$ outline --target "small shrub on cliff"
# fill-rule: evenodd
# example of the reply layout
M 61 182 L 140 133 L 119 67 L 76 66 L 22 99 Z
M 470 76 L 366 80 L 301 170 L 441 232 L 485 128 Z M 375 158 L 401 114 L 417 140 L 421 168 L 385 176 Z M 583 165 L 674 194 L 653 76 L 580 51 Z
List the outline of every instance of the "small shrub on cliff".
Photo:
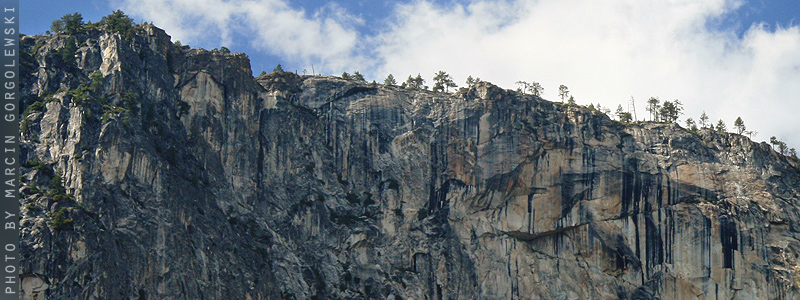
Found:
M 67 217 L 68 211 L 67 207 L 63 207 L 51 215 L 49 219 L 50 223 L 54 230 L 60 231 L 64 231 L 72 229 L 73 221 L 72 219 Z
M 38 112 L 44 111 L 45 105 L 40 101 L 35 101 L 26 108 L 24 115 L 28 115 L 30 112 L 35 111 L 40 111 Z
M 67 194 L 65 189 L 61 181 L 61 175 L 55 174 L 51 181 L 50 187 L 51 191 L 47 194 L 56 202 L 64 200 L 71 200 L 71 195 Z
M 183 116 L 188 114 L 190 109 L 190 105 L 187 102 L 180 100 L 178 102 L 178 118 L 180 118 Z
M 65 46 L 57 50 L 55 54 L 58 59 L 58 64 L 59 64 L 68 68 L 74 67 L 76 66 L 75 55 L 76 50 L 77 52 L 76 40 L 74 36 L 71 36 L 65 44 Z

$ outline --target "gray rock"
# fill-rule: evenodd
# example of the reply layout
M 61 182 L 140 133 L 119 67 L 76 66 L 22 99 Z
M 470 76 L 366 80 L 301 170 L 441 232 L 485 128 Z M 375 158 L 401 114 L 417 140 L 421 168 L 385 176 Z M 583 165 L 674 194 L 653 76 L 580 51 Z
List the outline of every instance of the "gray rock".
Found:
M 21 41 L 24 103 L 23 140 L 22 234 L 22 288 L 25 299 L 657 299 L 799 299 L 800 173 L 796 162 L 742 136 L 702 130 L 694 134 L 673 124 L 618 124 L 599 112 L 562 105 L 483 83 L 453 94 L 414 91 L 324 76 L 303 76 L 281 72 L 253 78 L 247 56 L 174 46 L 162 30 L 145 24 L 127 38 L 117 33 L 93 32 L 77 35 L 76 63 L 59 61 L 54 52 L 70 40 L 65 35 L 27 36 Z

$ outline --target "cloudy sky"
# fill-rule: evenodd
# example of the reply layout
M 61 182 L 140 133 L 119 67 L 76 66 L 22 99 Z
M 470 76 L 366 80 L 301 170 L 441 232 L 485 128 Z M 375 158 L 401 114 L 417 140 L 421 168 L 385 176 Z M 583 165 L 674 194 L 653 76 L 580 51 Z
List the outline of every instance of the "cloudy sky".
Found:
M 646 119 L 645 100 L 653 96 L 666 100 L 679 99 L 684 105 L 686 117 L 697 118 L 705 110 L 713 121 L 723 119 L 731 132 L 735 118 L 741 116 L 749 130 L 758 131 L 753 140 L 762 141 L 773 135 L 800 149 L 800 4 L 795 0 L 681 0 L 645 1 L 634 0 L 444 1 L 402 1 L 156 0 L 72 1 L 32 0 L 22 1 L 21 30 L 27 34 L 43 33 L 53 20 L 67 13 L 81 12 L 86 20 L 96 21 L 114 9 L 121 9 L 138 21 L 151 21 L 183 44 L 210 49 L 222 46 L 249 54 L 254 74 L 271 70 L 280 62 L 284 69 L 329 74 L 359 71 L 370 80 L 382 81 L 390 72 L 401 81 L 409 75 L 421 74 L 429 83 L 438 70 L 448 71 L 461 86 L 469 74 L 508 88 L 516 88 L 516 81 L 536 81 L 544 85 L 544 98 L 556 100 L 559 84 L 567 85 L 578 104 L 599 103 L 614 110 L 621 103 L 626 109 L 631 97 L 635 98 L 638 119 Z

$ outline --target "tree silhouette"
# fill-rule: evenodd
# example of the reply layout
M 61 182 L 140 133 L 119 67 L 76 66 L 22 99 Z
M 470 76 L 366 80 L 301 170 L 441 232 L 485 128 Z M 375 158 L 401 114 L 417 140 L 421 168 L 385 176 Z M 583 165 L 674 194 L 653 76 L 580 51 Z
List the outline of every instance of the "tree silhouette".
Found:
M 413 76 L 409 75 L 408 78 L 404 84 L 407 89 L 414 89 L 412 90 L 422 89 L 424 86 L 424 80 L 421 76 L 419 73 L 416 77 L 411 77 Z
M 705 111 L 703 111 L 699 119 L 700 124 L 701 128 L 706 128 L 709 123 L 709 118 Z
M 647 100 L 648 105 L 646 109 L 650 112 L 651 120 L 652 121 L 657 121 L 659 120 L 659 116 L 658 114 L 661 106 L 660 105 L 660 100 L 656 97 L 652 97 Z
M 519 85 L 517 91 L 523 94 L 525 94 L 528 89 L 529 85 L 529 83 L 525 81 L 517 81 L 516 84 Z
M 384 84 L 387 85 L 396 85 L 397 83 L 393 75 L 391 74 L 389 74 L 384 81 Z
M 351 78 L 358 81 L 366 82 L 366 80 L 363 75 L 358 72 L 360 71 L 355 71 L 352 76 Z
M 538 97 L 542 95 L 544 89 L 541 84 L 535 81 L 528 85 L 528 89 L 530 93 Z
M 673 100 L 675 101 L 664 101 L 663 105 L 657 110 L 659 111 L 658 115 L 663 122 L 675 122 L 679 117 L 682 113 L 682 105 L 678 99 Z
M 721 118 L 717 123 L 716 130 L 721 133 L 726 132 L 727 132 L 727 128 L 725 123 Z
M 623 122 L 627 123 L 632 121 L 632 116 L 630 112 L 625 112 L 620 104 L 617 109 L 615 113 L 618 118 L 620 122 Z
M 433 90 L 441 92 L 448 92 L 450 87 L 457 87 L 451 76 L 445 72 L 441 70 L 435 74 L 434 78 L 433 78 L 435 82 Z
M 50 28 L 54 32 L 74 33 L 78 31 L 85 25 L 81 14 L 77 12 L 71 14 L 67 14 L 63 16 L 59 19 L 53 21 Z
M 101 22 L 105 24 L 108 30 L 122 33 L 126 33 L 132 29 L 134 24 L 133 19 L 120 10 L 119 9 L 112 12 L 112 14 L 102 17 Z
M 565 99 L 569 97 L 569 92 L 568 87 L 562 84 L 562 85 L 559 86 L 559 96 L 562 100 L 562 104 L 565 100 Z
M 775 145 L 776 147 L 779 143 L 778 138 L 777 140 L 776 136 L 771 136 L 770 139 L 770 144 L 774 145 L 773 146 L 773 150 L 775 150 Z
M 734 127 L 737 129 L 737 133 L 740 134 L 741 134 L 746 131 L 746 127 L 741 117 L 737 117 L 737 118 L 734 123 Z
M 689 117 L 690 118 L 687 118 L 685 122 L 686 124 L 687 129 L 688 129 L 693 132 L 696 132 L 698 129 L 695 122 L 693 118 Z

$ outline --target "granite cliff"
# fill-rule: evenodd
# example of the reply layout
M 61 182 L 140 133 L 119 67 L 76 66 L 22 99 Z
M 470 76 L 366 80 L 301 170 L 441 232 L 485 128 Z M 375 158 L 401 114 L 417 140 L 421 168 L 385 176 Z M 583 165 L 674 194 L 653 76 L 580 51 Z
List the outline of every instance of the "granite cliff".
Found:
M 453 94 L 404 89 L 326 76 L 299 76 L 293 73 L 275 72 L 253 78 L 247 56 L 174 45 L 164 31 L 145 24 L 126 34 L 90 30 L 72 35 L 24 36 L 21 41 L 24 106 L 21 116 L 22 162 L 21 276 L 24 299 L 799 299 L 800 291 L 800 173 L 795 162 L 743 136 L 702 130 L 694 134 L 674 124 L 621 124 L 598 112 L 524 95 L 483 82 Z

